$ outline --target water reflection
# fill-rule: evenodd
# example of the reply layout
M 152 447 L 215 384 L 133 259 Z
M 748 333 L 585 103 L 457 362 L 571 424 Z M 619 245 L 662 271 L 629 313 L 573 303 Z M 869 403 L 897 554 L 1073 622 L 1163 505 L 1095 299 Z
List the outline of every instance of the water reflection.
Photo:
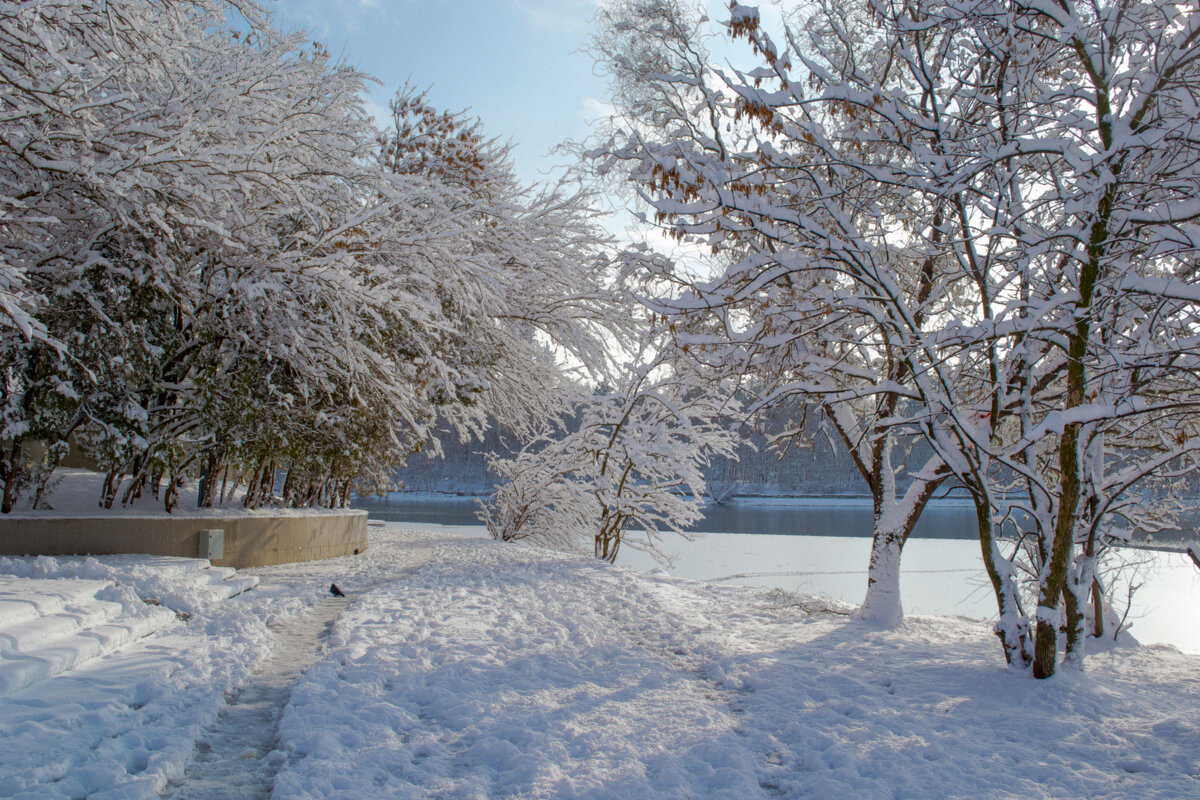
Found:
M 427 523 L 445 525 L 480 525 L 476 512 L 478 506 L 474 498 L 462 497 L 441 497 L 400 493 L 393 493 L 385 497 L 357 497 L 351 502 L 352 507 L 368 511 L 371 518 L 387 521 L 400 522 Z
M 699 533 L 731 533 L 803 536 L 868 537 L 872 535 L 872 514 L 870 502 L 862 498 L 781 498 L 777 499 L 746 499 L 707 508 L 704 519 L 689 530 Z M 352 506 L 368 511 L 375 520 L 450 525 L 479 525 L 477 498 L 408 493 L 393 493 L 385 497 L 358 497 Z M 957 539 L 974 540 L 977 536 L 973 506 L 958 499 L 931 502 L 916 524 L 912 537 L 919 539 Z M 1166 532 L 1155 535 L 1153 543 L 1180 550 L 1182 544 L 1191 534 Z M 1194 528 L 1195 518 L 1184 521 L 1189 528 Z
M 692 529 L 699 532 L 753 533 L 808 536 L 870 537 L 872 533 L 872 511 L 870 505 L 857 499 L 836 505 L 836 501 L 825 501 L 795 505 L 760 505 L 753 502 L 727 504 L 706 509 L 704 521 Z M 975 537 L 973 510 L 968 506 L 956 503 L 928 507 L 921 516 L 912 534 L 915 538 L 970 539 Z
M 870 504 L 856 497 L 842 500 L 739 501 L 706 509 L 704 520 L 690 529 L 695 532 L 751 533 L 776 535 L 870 537 L 872 530 L 872 517 Z M 393 493 L 385 498 L 371 497 L 356 498 L 353 505 L 369 512 L 372 517 L 380 520 L 451 525 L 479 525 L 476 513 L 478 506 L 474 498 Z M 961 503 L 947 503 L 927 508 L 912 534 L 916 538 L 974 539 L 974 514 L 970 507 Z

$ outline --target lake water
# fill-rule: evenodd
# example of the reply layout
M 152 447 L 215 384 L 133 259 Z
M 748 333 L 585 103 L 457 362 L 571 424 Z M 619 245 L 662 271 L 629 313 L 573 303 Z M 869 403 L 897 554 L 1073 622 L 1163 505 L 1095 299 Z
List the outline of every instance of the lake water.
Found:
M 762 498 L 735 502 L 706 509 L 705 518 L 691 529 L 699 533 L 754 533 L 780 535 L 810 535 L 870 537 L 872 530 L 870 501 L 862 498 L 803 499 L 791 498 Z M 385 520 L 461 525 L 478 525 L 476 514 L 478 506 L 474 498 L 419 494 L 393 493 L 385 498 L 371 497 L 356 498 L 354 506 L 369 511 L 372 517 Z M 950 500 L 927 509 L 918 522 L 913 534 L 916 538 L 974 538 L 975 513 L 969 504 Z
M 821 596 L 854 605 L 862 602 L 870 549 L 871 511 L 869 501 L 854 499 L 743 501 L 712 509 L 691 542 L 676 536 L 666 538 L 661 548 L 671 562 L 667 572 L 688 579 L 774 588 Z M 995 619 L 995 602 L 982 565 L 971 506 L 950 501 L 927 509 L 905 549 L 900 584 L 906 614 L 956 615 L 986 620 Z M 1200 654 L 1200 572 L 1183 553 L 1127 548 L 1116 556 L 1122 563 L 1113 588 L 1118 607 L 1124 609 L 1128 583 L 1142 584 L 1135 592 L 1127 623 L 1131 633 L 1145 644 L 1170 644 L 1186 652 Z M 487 535 L 476 517 L 473 499 L 396 494 L 383 498 L 361 498 L 353 504 L 368 511 L 372 518 L 424 526 L 439 525 L 471 528 L 479 535 Z M 639 570 L 661 567 L 650 555 L 625 546 L 617 563 Z

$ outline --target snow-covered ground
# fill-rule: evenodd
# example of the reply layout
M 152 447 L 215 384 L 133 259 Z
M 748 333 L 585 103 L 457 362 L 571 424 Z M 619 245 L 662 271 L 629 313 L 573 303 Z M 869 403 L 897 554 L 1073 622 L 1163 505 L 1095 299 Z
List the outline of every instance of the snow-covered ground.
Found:
M 955 617 L 913 617 L 901 631 L 877 631 L 853 621 L 839 603 L 767 589 L 695 582 L 455 533 L 372 527 L 370 549 L 360 556 L 253 570 L 258 586 L 238 594 L 250 572 L 211 575 L 192 559 L 0 559 L 0 664 L 27 660 L 54 637 L 11 638 L 9 630 L 38 618 L 75 614 L 81 631 L 102 620 L 144 620 L 138 635 L 0 697 L 0 796 L 26 798 L 251 798 L 571 798 L 1179 798 L 1200 796 L 1200 659 L 1165 647 L 1121 647 L 1089 656 L 1085 678 L 1067 671 L 1044 683 L 1006 670 L 986 623 Z M 333 580 L 350 595 L 342 606 L 324 600 Z M 280 706 L 281 713 L 242 712 L 247 702 Z M 284 686 L 259 693 L 281 674 Z

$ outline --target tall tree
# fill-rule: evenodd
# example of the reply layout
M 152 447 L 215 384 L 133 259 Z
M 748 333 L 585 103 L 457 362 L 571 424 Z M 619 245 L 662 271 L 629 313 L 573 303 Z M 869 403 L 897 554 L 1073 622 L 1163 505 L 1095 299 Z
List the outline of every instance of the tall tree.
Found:
M 589 359 L 599 347 L 608 263 L 585 195 L 517 187 L 499 149 L 482 142 L 475 127 L 452 121 L 411 142 L 404 157 L 425 167 L 399 167 L 396 141 L 375 130 L 361 102 L 362 74 L 335 63 L 302 35 L 280 33 L 254 2 L 138 0 L 79 5 L 38 0 L 0 7 L 0 145 L 9 154 L 0 170 L 0 200 L 7 210 L 0 232 L 4 367 L 5 511 L 27 479 L 25 444 L 38 439 L 60 454 L 70 435 L 108 470 L 102 505 L 132 501 L 147 488 L 173 508 L 181 481 L 201 475 L 201 503 L 213 503 L 219 481 L 243 484 L 248 505 L 277 501 L 276 475 L 286 472 L 282 495 L 293 504 L 344 504 L 352 489 L 388 485 L 391 469 L 427 440 L 439 416 L 476 431 L 487 409 L 531 416 L 557 375 L 556 364 L 541 354 L 550 341 Z
M 1008 660 L 1043 677 L 1055 672 L 1059 625 L 1068 625 L 1067 657 L 1081 657 L 1084 609 L 1098 547 L 1144 521 L 1135 487 L 1187 474 L 1195 468 L 1195 265 L 1198 168 L 1193 100 L 1197 77 L 1197 15 L 1172 3 L 867 2 L 819 4 L 813 14 L 786 26 L 781 47 L 765 32 L 756 10 L 734 3 L 726 31 L 749 42 L 758 62 L 754 69 L 716 68 L 697 56 L 687 69 L 648 71 L 638 80 L 692 94 L 670 117 L 687 120 L 662 137 L 636 118 L 603 156 L 627 169 L 670 232 L 730 251 L 731 257 L 715 281 L 656 275 L 686 289 L 684 300 L 662 305 L 721 319 L 721 336 L 687 343 L 742 371 L 769 364 L 771 353 L 796 376 L 795 387 L 827 398 L 831 419 L 868 397 L 876 414 L 858 418 L 864 442 L 921 432 L 935 448 L 934 469 L 916 472 L 913 485 L 953 472 L 976 501 L 981 546 L 1002 615 L 997 628 Z M 1031 545 L 1037 611 L 1031 623 L 1023 611 L 1012 555 L 1001 552 L 1001 523 L 1019 524 Z M 642 42 L 663 38 L 665 26 L 616 25 Z
M 850 455 L 873 499 L 874 531 L 867 593 L 859 615 L 876 624 L 894 626 L 903 620 L 899 589 L 900 556 L 919 514 L 949 473 L 936 455 L 906 466 L 915 437 L 885 423 L 897 415 L 912 380 L 906 353 L 907 335 L 890 320 L 890 294 L 917 309 L 912 320 L 918 330 L 936 323 L 941 298 L 933 296 L 935 260 L 917 246 L 892 248 L 885 239 L 909 197 L 867 179 L 863 169 L 843 167 L 842 149 L 852 149 L 862 165 L 891 164 L 899 155 L 895 144 L 860 133 L 861 120 L 800 105 L 791 121 L 738 93 L 739 77 L 709 63 L 697 25 L 677 2 L 664 2 L 619 4 L 605 14 L 598 44 L 613 72 L 613 85 L 624 125 L 609 144 L 593 153 L 603 170 L 621 162 L 668 234 L 706 246 L 718 257 L 716 278 L 700 279 L 674 269 L 674 262 L 646 261 L 653 310 L 677 319 L 677 344 L 710 368 L 742 380 L 759 397 L 752 409 L 763 410 L 801 397 L 821 410 L 827 431 Z M 755 49 L 769 61 L 751 80 L 760 81 L 771 67 L 791 68 L 758 33 L 748 10 L 735 7 L 731 33 L 753 34 Z M 855 40 L 836 29 L 823 31 L 831 65 L 851 57 Z M 856 271 L 887 278 L 886 290 L 852 280 Z M 871 62 L 882 80 L 893 80 L 880 59 Z

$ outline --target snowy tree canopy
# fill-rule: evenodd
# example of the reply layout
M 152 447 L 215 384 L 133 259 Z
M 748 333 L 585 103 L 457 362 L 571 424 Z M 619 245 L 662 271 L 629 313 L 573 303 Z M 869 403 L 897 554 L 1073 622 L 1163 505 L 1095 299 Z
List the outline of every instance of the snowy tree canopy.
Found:
M 220 1 L 129 0 L 92 4 L 43 1 L 0 8 L 0 142 L 8 154 L 0 171 L 0 346 L 4 353 L 4 511 L 65 454 L 68 438 L 110 473 L 102 504 L 132 500 L 148 485 L 172 508 L 178 481 L 200 474 L 203 502 L 213 502 L 219 475 L 248 487 L 247 504 L 272 501 L 277 471 L 286 471 L 283 498 L 292 504 L 344 504 L 352 487 L 386 486 L 393 467 L 426 441 L 440 414 L 466 433 L 477 430 L 486 411 L 514 418 L 547 408 L 558 373 L 549 345 L 604 368 L 600 352 L 607 266 L 586 196 L 560 189 L 536 192 L 516 184 L 499 148 L 483 140 L 476 125 L 428 111 L 435 123 L 407 140 L 375 130 L 362 104 L 363 75 L 336 62 L 302 35 L 279 33 L 258 5 Z M 29 456 L 34 441 L 47 445 L 44 464 Z M 413 97 L 397 99 L 397 126 Z
M 746 42 L 758 65 L 749 70 L 711 62 L 694 35 L 675 3 L 624 4 L 608 41 L 616 44 L 615 87 L 628 115 L 614 140 L 595 152 L 600 169 L 619 170 L 636 186 L 665 232 L 725 254 L 715 278 L 696 280 L 669 269 L 650 275 L 676 291 L 659 302 L 662 312 L 707 319 L 707 334 L 682 342 L 723 369 L 769 377 L 776 393 L 804 392 L 821 398 L 852 454 L 895 436 L 924 435 L 938 458 L 917 472 L 918 482 L 949 471 L 968 487 L 977 504 L 981 543 L 1002 615 L 998 630 L 1008 659 L 1043 676 L 1054 672 L 1060 625 L 1066 624 L 1068 657 L 1079 655 L 1096 551 L 1127 528 L 1162 525 L 1172 482 L 1195 471 L 1198 392 L 1196 260 L 1200 189 L 1195 86 L 1200 85 L 1199 14 L 1172 2 L 1030 3 L 823 2 L 776 33 L 766 31 L 756 10 L 733 3 L 723 35 Z M 1008 512 L 1025 537 L 1037 612 L 1023 610 L 1012 552 L 1000 553 L 999 530 Z

